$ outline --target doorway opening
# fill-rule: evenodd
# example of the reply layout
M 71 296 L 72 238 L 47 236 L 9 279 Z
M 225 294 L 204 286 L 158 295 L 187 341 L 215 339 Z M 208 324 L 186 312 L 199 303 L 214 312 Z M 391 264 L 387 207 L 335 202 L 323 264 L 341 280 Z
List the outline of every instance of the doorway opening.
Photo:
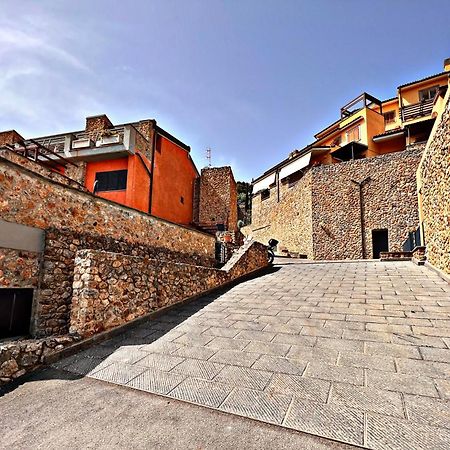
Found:
M 373 258 L 378 260 L 380 257 L 380 253 L 389 251 L 388 238 L 388 229 L 378 229 L 376 230 L 372 230 L 372 236 Z
M 11 337 L 25 336 L 30 334 L 30 329 L 33 294 L 33 289 L 9 288 L 0 288 L 0 339 Z

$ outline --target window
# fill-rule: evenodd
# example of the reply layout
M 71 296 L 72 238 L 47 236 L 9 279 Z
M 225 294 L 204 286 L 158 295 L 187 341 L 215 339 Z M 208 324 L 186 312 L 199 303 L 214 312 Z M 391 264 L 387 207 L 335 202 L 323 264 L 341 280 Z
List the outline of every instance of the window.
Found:
M 360 139 L 360 127 L 358 126 L 347 131 L 347 142 L 349 143 L 355 141 L 359 141 Z
M 108 191 L 125 190 L 127 182 L 127 170 L 118 170 L 114 171 L 102 172 L 97 172 L 95 181 L 94 186 L 94 192 Z
M 433 87 L 425 89 L 419 91 L 419 101 L 422 102 L 428 100 L 433 100 L 436 95 L 438 91 L 439 87 L 440 86 L 433 86 Z
M 385 124 L 390 124 L 395 122 L 396 118 L 396 112 L 394 111 L 389 111 L 385 113 L 383 113 L 384 119 Z
M 270 190 L 268 189 L 266 189 L 261 192 L 261 201 L 268 199 L 270 196 Z
M 182 196 L 181 195 L 180 200 L 181 204 L 184 204 L 184 197 Z

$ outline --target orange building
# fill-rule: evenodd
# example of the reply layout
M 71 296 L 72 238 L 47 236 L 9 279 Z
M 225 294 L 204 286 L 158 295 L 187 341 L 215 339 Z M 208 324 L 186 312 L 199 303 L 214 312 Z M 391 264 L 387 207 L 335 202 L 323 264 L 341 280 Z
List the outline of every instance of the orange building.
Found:
M 156 120 L 147 120 L 114 126 L 106 115 L 87 117 L 85 130 L 24 140 L 17 132 L 5 132 L 1 133 L 16 152 L 22 152 L 25 156 L 33 158 L 76 181 L 88 190 L 104 198 L 176 223 L 188 225 L 194 221 L 194 189 L 199 174 L 190 155 L 190 147 L 179 140 L 157 125 Z
M 354 159 L 368 158 L 387 153 L 402 151 L 411 145 L 426 142 L 430 134 L 435 120 L 437 104 L 447 89 L 450 71 L 450 59 L 445 59 L 443 72 L 399 86 L 395 97 L 382 101 L 371 95 L 364 93 L 342 107 L 339 119 L 315 135 L 315 142 L 299 150 L 295 150 L 284 160 L 253 180 L 253 194 L 261 194 L 261 200 L 266 199 L 270 187 L 281 182 L 293 182 L 302 176 L 305 169 L 312 165 L 337 163 Z

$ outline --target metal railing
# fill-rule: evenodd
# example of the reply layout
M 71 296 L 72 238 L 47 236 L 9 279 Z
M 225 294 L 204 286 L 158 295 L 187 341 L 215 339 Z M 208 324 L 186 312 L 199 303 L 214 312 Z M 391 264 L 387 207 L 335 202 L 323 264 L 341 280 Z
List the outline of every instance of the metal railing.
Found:
M 403 246 L 403 251 L 405 252 L 409 252 L 413 251 L 415 247 L 421 246 L 421 238 L 420 227 L 418 227 L 415 231 L 411 232 L 408 233 L 408 237 L 404 243 Z
M 429 99 L 421 102 L 405 106 L 401 108 L 402 120 L 405 121 L 411 120 L 417 118 L 426 116 L 431 115 L 433 107 L 433 99 Z

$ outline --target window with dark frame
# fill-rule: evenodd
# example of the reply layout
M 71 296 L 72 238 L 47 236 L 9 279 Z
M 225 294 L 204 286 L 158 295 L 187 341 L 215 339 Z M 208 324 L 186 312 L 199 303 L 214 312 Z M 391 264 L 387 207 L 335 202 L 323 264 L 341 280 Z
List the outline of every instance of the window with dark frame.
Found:
M 383 113 L 384 119 L 385 124 L 390 124 L 395 122 L 396 118 L 396 114 L 395 109 L 394 111 L 390 111 Z
M 261 191 L 261 201 L 268 199 L 270 196 L 270 190 L 268 189 L 264 189 L 266 190 Z
M 421 102 L 434 99 L 439 89 L 439 86 L 434 86 L 426 89 L 420 90 L 419 91 L 419 101 Z
M 126 190 L 127 180 L 127 169 L 121 170 L 102 172 L 97 172 L 95 180 L 95 187 L 94 192 Z

